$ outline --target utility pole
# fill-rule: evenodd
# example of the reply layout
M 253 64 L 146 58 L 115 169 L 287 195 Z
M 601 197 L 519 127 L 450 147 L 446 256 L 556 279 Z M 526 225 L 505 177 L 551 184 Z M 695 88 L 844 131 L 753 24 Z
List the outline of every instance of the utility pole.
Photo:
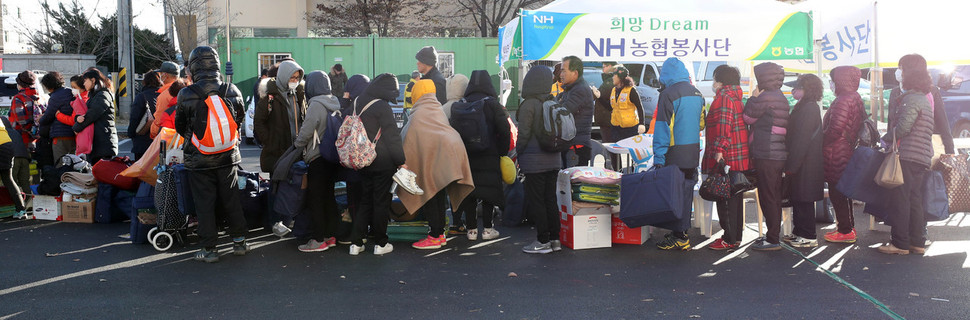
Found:
M 166 38 L 170 43 L 174 44 L 173 30 L 173 26 L 171 13 L 169 9 L 169 0 L 162 0 L 164 21 L 164 30 Z
M 117 24 L 118 42 L 118 58 L 120 70 L 118 78 L 118 87 L 115 93 L 116 101 L 116 113 L 120 119 L 128 119 L 131 105 L 134 94 L 133 90 L 134 70 L 132 32 L 131 9 L 131 0 L 118 0 Z

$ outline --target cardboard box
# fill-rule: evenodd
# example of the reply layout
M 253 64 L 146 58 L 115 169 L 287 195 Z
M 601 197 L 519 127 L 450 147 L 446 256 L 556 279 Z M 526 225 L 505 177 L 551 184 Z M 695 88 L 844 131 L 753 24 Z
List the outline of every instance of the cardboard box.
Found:
M 43 195 L 33 195 L 33 214 L 36 220 L 46 220 L 57 221 L 62 220 L 61 198 L 59 197 Z
M 62 203 L 62 218 L 64 222 L 90 223 L 94 223 L 95 201 L 93 200 L 89 202 L 76 202 L 74 201 Z
M 560 215 L 561 221 L 560 240 L 564 246 L 568 247 L 574 250 L 597 248 L 606 248 L 611 247 L 611 208 L 607 205 L 574 201 L 568 206 L 561 206 Z
M 618 212 L 610 216 L 613 218 L 611 225 L 612 243 L 621 244 L 628 244 L 641 245 L 649 239 L 649 227 L 630 228 L 620 220 Z

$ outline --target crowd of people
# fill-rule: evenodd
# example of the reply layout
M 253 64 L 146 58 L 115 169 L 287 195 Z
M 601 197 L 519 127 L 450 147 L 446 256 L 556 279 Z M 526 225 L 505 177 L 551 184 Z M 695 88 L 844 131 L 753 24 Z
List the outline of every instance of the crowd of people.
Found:
M 694 196 L 693 185 L 705 175 L 728 166 L 731 172 L 754 173 L 768 232 L 753 243 L 753 250 L 778 251 L 783 240 L 795 247 L 817 247 L 814 203 L 824 198 L 825 182 L 831 187 L 839 181 L 858 142 L 858 133 L 868 118 L 858 91 L 861 70 L 847 65 L 830 71 L 831 86 L 837 97 L 823 117 L 820 102 L 825 85 L 819 77 L 808 73 L 786 84 L 784 67 L 767 61 L 754 67 L 757 88 L 744 98 L 739 69 L 725 64 L 714 70 L 714 101 L 707 107 L 702 93 L 694 86 L 684 63 L 675 57 L 664 61 L 659 80 L 663 87 L 653 116 L 646 115 L 629 70 L 617 63 L 604 63 L 603 85 L 596 89 L 584 81 L 582 60 L 574 56 L 565 57 L 553 68 L 537 64 L 525 73 L 518 110 L 513 117 L 501 103 L 489 73 L 483 69 L 445 79 L 437 68 L 437 50 L 429 45 L 415 54 L 417 69 L 405 89 L 405 125 L 399 129 L 390 106 L 399 96 L 398 78 L 391 73 L 349 76 L 339 63 L 327 71 L 306 71 L 291 58 L 263 71 L 255 87 L 254 135 L 261 145 L 260 168 L 271 175 L 288 149 L 295 148 L 307 165 L 305 210 L 309 216 L 310 236 L 297 250 L 320 253 L 343 242 L 352 256 L 362 253 L 369 240 L 377 256 L 394 251 L 387 235 L 394 185 L 406 211 L 429 222 L 428 236 L 412 244 L 415 249 L 437 249 L 448 244 L 448 234 L 462 234 L 470 241 L 497 239 L 500 235 L 494 224 L 495 208 L 506 205 L 500 158 L 513 157 L 524 180 L 525 210 L 536 231 L 536 240 L 521 249 L 528 254 L 561 251 L 559 211 L 555 196 L 557 173 L 566 166 L 568 153 L 577 155 L 579 167 L 591 165 L 591 134 L 595 116 L 606 143 L 653 131 L 654 167 L 676 166 L 688 181 L 682 191 L 688 200 Z M 197 47 L 183 66 L 168 61 L 145 75 L 141 92 L 134 99 L 128 133 L 136 160 L 144 154 L 161 128 L 172 128 L 186 139 L 184 161 L 194 193 L 201 249 L 194 258 L 208 262 L 219 261 L 216 245 L 219 217 L 227 219 L 235 255 L 247 254 L 246 223 L 237 193 L 237 166 L 242 160 L 237 146 L 218 137 L 227 121 L 242 123 L 244 111 L 240 90 L 222 80 L 218 53 L 210 47 Z M 48 73 L 39 81 L 50 97 L 43 111 L 35 88 L 35 74 L 26 71 L 17 76 L 18 93 L 0 134 L 0 176 L 15 202 L 19 217 L 25 214 L 22 193 L 29 185 L 28 158 L 46 164 L 66 154 L 84 155 L 90 162 L 118 155 L 112 82 L 94 68 L 70 79 L 69 89 L 58 72 Z M 933 86 L 923 57 L 909 54 L 898 61 L 900 86 L 889 102 L 889 132 L 880 141 L 885 145 L 898 145 L 905 185 L 893 190 L 892 239 L 877 250 L 891 254 L 923 253 L 926 239 L 920 188 L 934 151 L 929 136 L 942 133 L 947 153 L 955 153 L 939 91 Z M 367 166 L 354 171 L 321 156 L 321 141 L 334 117 L 343 117 L 358 116 L 377 156 Z M 575 118 L 576 137 L 567 143 L 569 151 L 549 151 L 540 145 L 544 105 L 551 101 L 569 110 Z M 736 250 L 742 242 L 743 202 L 740 194 L 716 203 L 723 235 L 708 247 L 714 250 Z M 822 236 L 827 242 L 856 242 L 851 200 L 834 188 L 828 188 L 839 228 Z M 684 216 L 656 246 L 664 250 L 690 250 L 690 214 Z M 345 181 L 352 228 L 348 237 L 337 239 L 340 216 L 333 189 L 337 181 Z M 466 128 L 456 125 L 456 110 L 479 108 L 481 138 L 465 139 Z M 782 202 L 793 206 L 794 234 L 781 235 Z M 272 229 L 282 236 L 292 229 L 292 219 L 280 219 Z M 792 107 L 781 90 L 783 84 L 791 85 L 796 104 Z M 452 226 L 447 225 L 447 209 L 452 209 Z M 684 211 L 691 212 L 691 201 L 686 201 Z M 707 147 L 701 155 L 701 138 Z

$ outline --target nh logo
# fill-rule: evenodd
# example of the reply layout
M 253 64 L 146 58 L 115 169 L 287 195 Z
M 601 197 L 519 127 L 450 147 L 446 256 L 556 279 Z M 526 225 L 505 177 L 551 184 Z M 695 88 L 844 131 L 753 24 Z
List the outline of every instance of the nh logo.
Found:
M 541 16 L 537 15 L 533 17 L 534 23 L 546 24 L 544 23 L 553 23 L 553 17 L 551 16 Z

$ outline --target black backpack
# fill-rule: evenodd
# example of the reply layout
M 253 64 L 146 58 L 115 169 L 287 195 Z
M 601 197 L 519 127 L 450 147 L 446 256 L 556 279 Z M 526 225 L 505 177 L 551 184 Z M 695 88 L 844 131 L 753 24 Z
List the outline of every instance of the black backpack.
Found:
M 454 103 L 451 107 L 451 114 L 450 125 L 460 134 L 468 152 L 481 152 L 487 150 L 493 145 L 492 140 L 492 133 L 487 118 L 485 110 L 487 101 L 491 97 L 487 97 L 476 101 L 469 102 L 464 99 Z

